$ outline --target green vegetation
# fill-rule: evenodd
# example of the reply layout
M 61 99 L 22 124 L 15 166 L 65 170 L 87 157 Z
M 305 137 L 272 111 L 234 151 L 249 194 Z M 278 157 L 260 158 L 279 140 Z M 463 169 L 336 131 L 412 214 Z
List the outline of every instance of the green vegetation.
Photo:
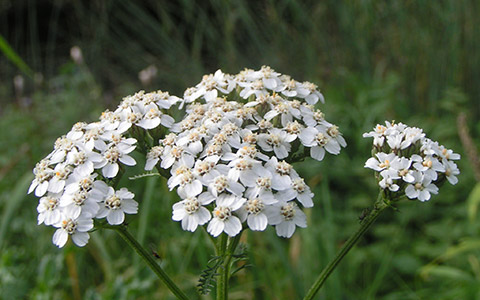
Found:
M 220 69 L 234 74 L 245 67 L 258 68 L 264 64 L 300 80 L 309 80 L 319 85 L 327 100 L 323 109 L 344 134 L 349 146 L 339 156 L 322 162 L 306 161 L 299 169 L 315 193 L 316 208 L 307 210 L 309 228 L 298 230 L 290 240 L 278 238 L 272 230 L 244 234 L 250 266 L 239 271 L 232 282 L 231 299 L 297 299 L 304 295 L 319 273 L 359 224 L 358 218 L 375 200 L 377 193 L 373 172 L 362 167 L 370 154 L 371 140 L 361 137 L 378 122 L 395 120 L 424 129 L 428 136 L 461 154 L 459 183 L 455 186 L 446 185 L 427 203 L 407 201 L 398 204 L 398 211 L 388 210 L 344 260 L 328 280 L 318 299 L 480 299 L 480 193 L 478 171 L 468 154 L 480 146 L 480 28 L 480 3 L 466 0 L 434 1 L 353 1 L 343 4 L 333 1 L 234 1 L 212 0 L 207 2 L 177 1 L 95 1 L 5 1 L 0 7 L 0 148 L 0 299 L 174 299 L 168 290 L 114 231 L 102 230 L 91 234 L 91 242 L 83 249 L 70 244 L 59 251 L 51 242 L 52 228 L 36 225 L 37 198 L 26 195 L 35 163 L 51 151 L 55 139 L 68 131 L 76 121 L 94 121 L 105 108 L 115 107 L 122 97 L 140 89 L 169 91 L 180 96 L 182 91 L 200 81 L 202 75 Z M 194 290 L 214 251 L 205 233 L 199 230 L 193 234 L 183 231 L 178 223 L 171 220 L 171 206 L 177 196 L 167 190 L 165 180 L 155 177 L 137 178 L 130 186 L 140 204 L 139 215 L 129 218 L 129 229 L 141 243 L 154 251 L 164 269 L 192 299 L 202 299 Z M 137 73 L 150 65 L 157 67 L 156 78 L 142 86 Z M 70 48 L 76 45 L 83 50 L 84 64 L 76 64 L 69 59 Z M 13 77 L 31 69 L 36 74 L 31 79 L 24 74 L 23 89 L 14 89 Z M 474 143 L 464 142 L 468 135 Z M 141 163 L 135 174 L 141 174 Z

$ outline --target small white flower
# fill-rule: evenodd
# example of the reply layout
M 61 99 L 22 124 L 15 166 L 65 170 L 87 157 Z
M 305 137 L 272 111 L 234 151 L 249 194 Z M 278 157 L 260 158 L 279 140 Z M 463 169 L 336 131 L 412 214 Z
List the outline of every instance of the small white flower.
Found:
M 28 193 L 35 191 L 35 196 L 40 197 L 46 193 L 49 186 L 49 181 L 54 175 L 54 170 L 50 166 L 50 162 L 47 158 L 37 163 L 33 171 L 35 177 L 31 184 L 29 188 Z
M 291 185 L 292 179 L 300 178 L 297 173 L 291 165 L 284 161 L 279 162 L 274 155 L 265 165 L 266 169 L 270 171 L 272 175 L 271 183 L 271 187 L 276 190 L 279 191 L 283 190 L 287 188 Z
M 252 230 L 257 231 L 264 231 L 268 224 L 268 220 L 267 216 L 264 211 L 265 206 L 273 204 L 277 202 L 273 197 L 269 199 L 259 198 L 253 198 L 246 201 L 242 207 L 238 212 L 243 223 L 246 219 L 248 227 Z
M 203 148 L 203 145 L 201 141 L 202 139 L 205 135 L 201 133 L 200 133 L 198 129 L 195 128 L 190 131 L 185 132 L 179 136 L 177 141 L 177 145 L 187 148 L 190 153 L 194 155 L 196 155 L 201 152 L 202 152 Z
M 131 152 L 136 148 L 133 144 L 137 141 L 134 139 L 121 139 L 119 142 L 108 145 L 104 144 L 98 144 L 102 153 L 99 155 L 94 155 L 92 152 L 91 158 L 94 163 L 94 168 L 101 168 L 103 176 L 107 178 L 113 178 L 118 174 L 119 168 L 118 161 L 128 166 L 133 166 L 137 164 L 134 158 L 128 155 Z
M 240 180 L 243 184 L 248 177 L 254 176 L 256 169 L 260 167 L 261 165 L 260 161 L 255 161 L 257 160 L 247 157 L 243 158 L 240 158 L 233 160 L 227 165 L 230 169 L 228 172 L 228 178 L 234 181 Z
M 311 191 L 309 187 L 305 183 L 303 178 L 297 178 L 292 180 L 291 185 L 287 188 L 283 190 L 278 192 L 275 196 L 275 198 L 281 201 L 289 201 L 296 198 L 304 207 L 313 207 L 313 203 L 312 199 L 314 195 Z
M 70 236 L 75 244 L 80 247 L 84 246 L 88 243 L 89 237 L 88 231 L 93 228 L 93 220 L 90 218 L 80 217 L 77 219 L 73 219 L 69 216 L 65 216 L 62 220 L 53 226 L 58 228 L 54 234 L 52 240 L 54 244 L 60 248 L 64 246 Z
M 62 162 L 63 162 L 67 154 L 74 148 L 76 144 L 76 140 L 74 140 L 64 136 L 62 136 L 55 141 L 55 143 L 54 150 L 46 157 L 49 159 L 50 163 L 55 164 Z
M 379 124 L 373 129 L 375 130 L 367 133 L 363 133 L 363 137 L 372 137 L 374 138 L 373 145 L 378 147 L 382 147 L 385 139 L 385 134 L 387 130 L 387 127 Z M 388 121 L 387 120 L 387 125 L 391 124 Z
M 230 168 L 227 166 L 222 164 L 218 164 L 220 157 L 215 155 L 205 157 L 203 160 L 196 160 L 194 168 L 194 172 L 196 176 L 201 182 L 204 186 L 208 186 L 217 176 L 224 175 L 228 174 Z
M 323 160 L 325 154 L 325 150 L 330 153 L 336 155 L 340 153 L 341 147 L 338 141 L 330 136 L 320 125 L 316 127 L 307 127 L 300 133 L 299 137 L 303 145 L 307 147 L 311 147 L 310 152 L 311 157 L 319 161 Z
M 414 162 L 413 166 L 417 170 L 422 172 L 429 178 L 433 181 L 437 180 L 438 174 L 437 176 L 437 172 L 441 172 L 441 173 L 445 172 L 445 168 L 443 164 L 436 158 L 432 156 L 425 156 L 423 159 L 421 156 L 417 155 L 412 155 L 412 159 Z
M 224 175 L 220 175 L 216 177 L 215 177 L 209 185 L 208 188 L 209 192 L 216 197 L 222 193 L 227 191 L 235 195 L 240 196 L 241 196 L 245 189 L 244 186 L 237 182 Z
M 457 166 L 453 161 L 449 161 L 445 159 L 443 160 L 443 164 L 445 171 L 444 173 L 448 181 L 453 185 L 455 185 L 458 181 L 457 177 L 455 176 L 460 174 L 460 172 Z
M 212 236 L 217 237 L 223 232 L 232 237 L 237 235 L 242 229 L 242 225 L 240 219 L 232 214 L 232 212 L 236 211 L 242 206 L 245 201 L 246 200 L 242 198 L 238 199 L 234 197 L 230 197 L 234 199 L 230 201 L 223 201 L 223 205 L 215 207 L 212 220 L 208 224 L 207 230 Z
M 66 164 L 60 163 L 55 166 L 54 172 L 54 176 L 50 180 L 49 182 L 48 191 L 54 193 L 59 193 L 64 189 L 66 182 L 66 181 L 71 173 L 72 173 L 73 169 L 71 166 Z
M 298 207 L 294 202 L 286 202 L 282 201 L 278 203 L 273 205 L 266 208 L 267 215 L 269 224 L 275 225 L 277 235 L 281 237 L 290 238 L 293 234 L 295 232 L 296 226 L 304 228 L 307 226 L 306 220 L 306 216 Z
M 73 193 L 66 193 L 61 197 L 60 202 L 60 206 L 63 208 L 65 213 L 73 218 L 77 218 L 81 215 L 86 217 L 91 218 L 95 217 L 99 209 L 98 200 L 90 197 L 90 192 L 86 190 L 80 189 Z
M 404 132 L 404 142 L 403 140 L 399 148 L 404 149 L 405 149 L 411 146 L 410 145 L 414 144 L 419 140 L 424 138 L 425 136 L 422 129 L 414 127 L 407 127 Z
M 404 157 L 395 157 L 389 164 L 389 168 L 386 168 L 383 170 L 381 172 L 382 177 L 389 177 L 393 179 L 398 179 L 402 178 L 404 182 L 410 183 L 414 181 L 414 177 L 412 175 L 413 170 L 410 170 L 411 165 L 412 161 Z
M 301 83 L 289 78 L 283 82 L 284 86 L 284 87 L 281 92 L 284 95 L 288 97 L 296 97 L 303 96 L 302 98 L 309 94 L 309 91 L 303 87 Z
M 278 115 L 282 116 L 280 118 L 282 126 L 286 126 L 288 123 L 293 121 L 293 117 L 298 118 L 296 119 L 301 119 L 301 113 L 299 109 L 300 107 L 300 102 L 297 100 L 289 101 L 285 101 L 280 97 L 280 99 L 273 109 L 268 112 L 264 115 L 264 119 L 269 121 Z
M 301 105 L 300 108 L 303 120 L 306 126 L 311 127 L 315 127 L 318 125 L 324 124 L 326 122 L 324 113 L 320 110 L 314 110 L 314 107 L 310 105 Z
M 160 146 L 153 146 L 147 154 L 146 158 L 145 170 L 151 170 L 156 166 L 159 161 L 161 156 L 163 155 L 164 147 Z
M 45 223 L 45 225 L 51 225 L 55 224 L 59 222 L 61 218 L 61 211 L 59 207 L 61 194 L 48 193 L 47 195 L 41 198 L 37 207 L 38 214 L 38 225 Z
M 167 183 L 170 190 L 178 186 L 177 192 L 181 198 L 195 197 L 201 193 L 203 188 L 201 181 L 197 179 L 195 174 L 192 169 L 184 165 L 180 165 L 182 166 L 172 168 L 172 176 L 169 178 Z
M 375 158 L 373 157 L 368 159 L 365 164 L 365 167 L 368 168 L 372 169 L 376 171 L 380 171 L 391 168 L 391 163 L 396 157 L 395 153 L 390 153 L 388 154 L 381 152 L 375 154 Z
M 263 167 L 255 169 L 254 175 L 245 177 L 242 182 L 248 188 L 244 195 L 250 199 L 256 198 L 259 196 L 263 198 L 274 199 L 272 191 L 272 180 L 273 176 L 271 171 Z
M 449 160 L 458 160 L 460 159 L 460 155 L 456 153 L 453 153 L 453 151 L 449 149 L 447 149 L 443 146 L 441 146 L 438 148 L 439 152 L 438 154 L 441 158 Z
M 379 183 L 379 184 L 382 189 L 387 189 L 387 187 L 390 191 L 395 192 L 399 190 L 399 186 L 398 185 L 394 183 L 392 178 L 388 176 L 384 177 L 383 178 Z
M 246 99 L 253 95 L 255 95 L 255 97 L 258 97 L 262 95 L 267 95 L 268 91 L 266 90 L 263 82 L 264 81 L 259 79 L 252 82 L 238 82 L 239 86 L 243 87 L 239 94 L 242 98 Z
M 268 133 L 264 134 L 259 134 L 258 139 L 258 145 L 265 151 L 274 151 L 274 152 L 278 159 L 282 159 L 288 157 L 289 153 L 291 149 L 291 143 L 295 138 L 295 136 L 289 134 L 285 131 L 281 130 L 277 128 L 271 128 Z
M 288 122 L 285 127 L 285 131 L 290 135 L 294 136 L 295 138 L 295 140 L 300 133 L 301 133 L 304 128 L 305 127 L 298 122 L 296 120 L 292 122 Z
M 181 221 L 182 229 L 193 232 L 197 229 L 198 225 L 203 225 L 211 219 L 211 215 L 208 209 L 203 206 L 207 205 L 212 202 L 214 198 L 211 194 L 207 193 L 203 193 L 197 197 L 190 197 L 183 200 L 173 205 L 173 212 L 172 219 L 175 221 Z
M 166 146 L 161 157 L 161 167 L 165 169 L 170 168 L 173 164 L 177 162 L 183 165 L 190 167 L 194 165 L 194 156 L 183 147 L 179 146 Z
M 78 144 L 77 147 L 72 149 L 67 155 L 66 159 L 66 163 L 70 165 L 74 166 L 74 173 L 77 173 L 83 176 L 86 176 L 90 174 L 94 171 L 94 164 L 90 157 L 92 152 L 84 147 L 80 147 Z
M 86 129 L 87 124 L 84 122 L 78 122 L 73 125 L 71 130 L 67 133 L 66 137 L 71 140 L 76 140 L 74 141 L 81 139 Z
M 161 124 L 165 127 L 170 128 L 175 121 L 171 116 L 162 113 L 159 109 L 155 103 L 151 103 L 145 106 L 140 104 L 132 108 L 136 112 L 136 108 L 138 108 L 140 114 L 143 115 L 143 118 L 137 122 L 137 125 L 145 129 L 152 129 L 157 127 Z
M 281 87 L 282 82 L 280 78 L 279 78 L 281 74 L 277 72 L 274 71 L 274 70 L 267 66 L 262 66 L 262 68 L 258 71 L 254 72 L 251 76 L 252 79 L 261 79 L 265 87 L 268 89 L 275 91 L 279 90 Z
M 433 184 L 431 178 L 425 176 L 420 172 L 417 171 L 412 174 L 415 179 L 413 183 L 408 185 L 405 190 L 405 193 L 408 198 L 413 199 L 417 198 L 422 202 L 430 200 L 431 194 L 438 194 L 438 187 Z
M 97 123 L 91 123 L 86 126 L 86 130 L 84 134 L 82 144 L 84 148 L 89 150 L 90 151 L 94 150 L 95 145 L 99 143 L 99 138 L 105 133 L 105 130 L 99 122 L 95 122 Z
M 116 130 L 119 126 L 121 122 L 121 117 L 118 113 L 107 110 L 101 113 L 100 119 L 101 125 L 105 130 L 109 131 Z
M 401 150 L 402 148 L 402 144 L 404 140 L 404 133 L 402 132 L 397 132 L 399 133 L 388 135 L 387 136 L 387 143 L 392 151 Z
M 318 87 L 314 84 L 310 82 L 303 82 L 302 84 L 303 88 L 307 89 L 310 93 L 304 96 L 301 93 L 297 96 L 304 98 L 307 103 L 312 105 L 316 104 L 319 100 L 323 103 L 325 103 L 325 100 L 322 94 L 317 89 Z
M 111 187 L 109 187 L 108 192 L 103 203 L 100 204 L 100 208 L 97 214 L 96 218 L 102 218 L 106 217 L 109 224 L 114 225 L 118 225 L 123 223 L 125 218 L 125 214 L 136 214 L 138 210 L 138 204 L 134 199 L 133 201 L 134 194 L 130 192 L 125 188 L 116 191 Z

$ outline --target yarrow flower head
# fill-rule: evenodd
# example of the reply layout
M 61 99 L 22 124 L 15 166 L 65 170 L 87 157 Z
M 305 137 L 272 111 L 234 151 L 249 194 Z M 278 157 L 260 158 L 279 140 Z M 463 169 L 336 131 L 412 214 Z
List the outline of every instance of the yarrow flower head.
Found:
M 118 225 L 123 223 L 127 214 L 136 214 L 138 204 L 129 190 L 112 186 L 132 166 L 136 165 L 139 156 L 133 155 L 133 151 L 143 153 L 145 171 L 157 170 L 168 179 L 168 187 L 179 195 L 180 201 L 173 204 L 172 220 L 181 222 L 183 230 L 194 231 L 200 226 L 205 226 L 210 235 L 217 236 L 223 232 L 233 237 L 246 228 L 263 232 L 269 225 L 275 226 L 278 236 L 291 237 L 297 227 L 306 227 L 306 218 L 301 208 L 314 206 L 313 194 L 307 183 L 295 170 L 292 163 L 306 157 L 321 161 L 329 154 L 338 155 L 346 143 L 337 126 L 326 121 L 325 114 L 314 105 L 325 100 L 315 84 L 300 82 L 265 66 L 258 70 L 246 69 L 235 75 L 226 74 L 219 70 L 213 74 L 205 75 L 199 84 L 186 90 L 180 98 L 161 91 L 146 93 L 142 91 L 124 98 L 115 111 L 105 111 L 96 123 L 76 123 L 67 134 L 56 142 L 54 150 L 34 168 L 35 177 L 29 190 L 39 197 L 38 222 L 57 227 L 53 243 L 62 248 L 70 236 L 75 244 L 82 246 L 88 242 L 88 231 L 92 229 L 94 219 L 107 219 L 101 222 Z M 184 114 L 175 121 L 171 109 Z M 417 183 L 415 175 L 407 177 L 413 185 Z M 456 174 L 453 169 L 449 174 L 451 181 Z M 453 168 L 453 164 L 444 164 L 444 168 Z M 410 166 L 423 162 L 416 159 Z M 438 170 L 437 163 L 429 169 Z M 397 147 L 409 147 L 405 142 Z M 454 154 L 445 152 L 453 158 Z
M 387 122 L 383 125 L 377 125 L 374 130 L 363 135 L 365 137 L 373 137 L 373 156 L 366 161 L 365 166 L 377 172 L 378 184 L 385 192 L 390 194 L 392 199 L 397 199 L 404 195 L 413 200 L 428 201 L 432 194 L 437 194 L 439 186 L 447 181 L 453 185 L 458 182 L 457 176 L 460 172 L 454 160 L 460 160 L 460 155 L 427 138 L 421 129 L 414 127 L 409 127 L 402 123 Z

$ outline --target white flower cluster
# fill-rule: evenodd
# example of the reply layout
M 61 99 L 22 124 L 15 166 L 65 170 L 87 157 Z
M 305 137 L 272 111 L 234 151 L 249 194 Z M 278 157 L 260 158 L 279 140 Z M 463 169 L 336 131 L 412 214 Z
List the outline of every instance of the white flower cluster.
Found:
M 130 97 L 126 97 L 116 111 L 105 111 L 98 122 L 88 124 L 80 122 L 75 124 L 67 134 L 57 139 L 53 151 L 45 158 L 37 164 L 34 170 L 35 177 L 29 189 L 29 193 L 35 191 L 35 195 L 40 198 L 38 208 L 38 222 L 58 228 L 53 237 L 53 243 L 60 247 L 64 246 L 70 235 L 74 243 L 79 246 L 83 246 L 88 242 L 89 236 L 88 231 L 93 229 L 93 218 L 106 218 L 109 224 L 116 225 L 123 223 L 126 214 L 137 214 L 138 203 L 133 199 L 134 195 L 125 188 L 116 191 L 106 183 L 121 173 L 122 166 L 132 166 L 137 163 L 129 154 L 136 149 L 137 140 L 127 136 L 129 130 L 133 126 L 145 129 L 151 129 L 157 127 L 161 124 L 165 127 L 170 127 L 175 119 L 161 111 L 168 109 L 174 104 L 178 102 L 179 98 L 160 92 L 146 94 L 142 92 Z
M 460 160 L 460 155 L 427 138 L 421 129 L 413 127 L 400 123 L 396 124 L 387 121 L 385 126 L 379 124 L 370 132 L 363 135 L 365 137 L 373 137 L 373 156 L 366 161 L 365 167 L 379 172 L 379 186 L 387 192 L 393 192 L 400 196 L 404 194 L 410 199 L 417 199 L 421 201 L 428 201 L 432 194 L 438 194 L 438 186 L 447 180 L 453 185 L 458 182 L 457 175 L 461 173 L 453 160 Z
M 156 169 L 167 175 L 169 190 L 176 189 L 181 201 L 173 205 L 173 220 L 180 221 L 184 230 L 195 231 L 199 225 L 207 225 L 208 232 L 216 237 L 223 232 L 233 237 L 242 231 L 244 222 L 251 230 L 262 231 L 269 225 L 274 225 L 279 236 L 290 237 L 297 227 L 306 227 L 306 217 L 299 206 L 313 207 L 312 192 L 290 163 L 309 155 L 316 160 L 322 160 L 327 152 L 337 155 L 346 144 L 337 127 L 326 121 L 322 112 L 313 106 L 319 101 L 324 102 L 323 96 L 311 82 L 298 82 L 267 67 L 257 71 L 246 69 L 235 76 L 220 72 L 204 76 L 199 84 L 185 91 L 183 99 L 161 92 L 147 93 L 141 92 L 125 98 L 116 110 L 104 112 L 99 121 L 91 124 L 77 123 L 67 135 L 57 140 L 54 151 L 38 164 L 34 170 L 35 177 L 29 191 L 40 197 L 38 222 L 59 227 L 52 241 L 61 248 L 70 235 L 77 246 L 85 246 L 89 237 L 87 231 L 93 228 L 93 218 L 105 218 L 112 225 L 122 224 L 125 214 L 137 213 L 137 204 L 133 199 L 133 194 L 124 188 L 117 191 L 107 185 L 123 173 L 124 166 L 133 166 L 137 162 L 129 155 L 135 148 L 146 155 L 145 171 Z M 185 114 L 178 123 L 168 114 L 173 105 Z M 159 142 L 152 145 L 152 139 Z
M 170 171 L 171 176 L 168 181 L 169 190 L 176 188 L 181 201 L 173 205 L 173 219 L 181 222 L 183 230 L 195 231 L 199 225 L 208 224 L 207 231 L 215 237 L 224 232 L 230 236 L 234 236 L 241 232 L 244 222 L 251 230 L 262 231 L 269 225 L 275 225 L 278 236 L 289 237 L 294 233 L 296 226 L 306 227 L 306 218 L 299 206 L 313 207 L 312 192 L 290 163 L 296 152 L 303 156 L 310 154 L 314 159 L 323 160 L 326 151 L 337 155 L 346 144 L 337 127 L 324 119 L 324 114 L 312 106 L 319 101 L 323 101 L 323 96 L 312 83 L 298 82 L 267 67 L 262 67 L 260 71 L 245 70 L 236 75 L 229 75 L 218 71 L 214 74 L 206 75 L 199 84 L 185 91 L 183 101 L 186 105 L 186 116 L 170 128 L 172 132 L 149 151 L 146 170 L 152 169 L 155 164 Z

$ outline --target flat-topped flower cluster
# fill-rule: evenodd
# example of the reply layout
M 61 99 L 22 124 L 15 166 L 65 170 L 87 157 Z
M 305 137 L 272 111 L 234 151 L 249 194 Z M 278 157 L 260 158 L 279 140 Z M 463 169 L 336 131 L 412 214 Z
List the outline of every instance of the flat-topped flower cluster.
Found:
M 127 167 L 137 163 L 130 153 L 135 150 L 145 154 L 145 170 L 157 170 L 168 178 L 168 188 L 176 190 L 181 200 L 173 205 L 173 220 L 180 221 L 184 230 L 195 231 L 199 225 L 206 225 L 209 233 L 215 237 L 224 232 L 230 236 L 235 236 L 248 226 L 251 230 L 264 231 L 269 224 L 275 226 L 278 236 L 291 237 L 297 226 L 306 228 L 306 217 L 300 207 L 313 207 L 313 194 L 303 178 L 296 172 L 291 163 L 309 156 L 322 161 L 326 152 L 337 155 L 346 144 L 337 127 L 325 120 L 323 112 L 313 106 L 318 102 L 324 102 L 324 98 L 315 85 L 309 82 L 298 82 L 267 67 L 263 67 L 257 71 L 247 69 L 236 75 L 223 74 L 219 69 L 215 74 L 205 75 L 199 84 L 186 90 L 182 99 L 161 91 L 149 93 L 141 92 L 124 98 L 115 111 L 105 111 L 97 123 L 78 123 L 64 136 L 58 139 L 52 152 L 34 168 L 35 177 L 29 191 L 40 197 L 38 222 L 58 228 L 53 237 L 53 243 L 60 247 L 64 246 L 70 235 L 77 246 L 84 246 L 88 241 L 94 218 L 105 218 L 110 225 L 123 224 L 126 214 L 136 214 L 138 207 L 133 194 L 125 188 L 115 190 L 114 186 Z M 184 114 L 177 123 L 172 116 L 174 110 Z
M 421 201 L 427 201 L 431 198 L 431 194 L 437 194 L 439 186 L 446 180 L 453 185 L 458 182 L 457 176 L 460 172 L 454 160 L 460 160 L 460 155 L 425 137 L 422 129 L 411 127 L 401 123 L 396 124 L 387 121 L 385 126 L 379 124 L 370 132 L 363 135 L 365 137 L 373 137 L 373 156 L 366 161 L 365 166 L 378 172 L 379 186 L 387 192 L 395 193 L 399 196 L 405 195 L 410 199 L 417 199 Z

